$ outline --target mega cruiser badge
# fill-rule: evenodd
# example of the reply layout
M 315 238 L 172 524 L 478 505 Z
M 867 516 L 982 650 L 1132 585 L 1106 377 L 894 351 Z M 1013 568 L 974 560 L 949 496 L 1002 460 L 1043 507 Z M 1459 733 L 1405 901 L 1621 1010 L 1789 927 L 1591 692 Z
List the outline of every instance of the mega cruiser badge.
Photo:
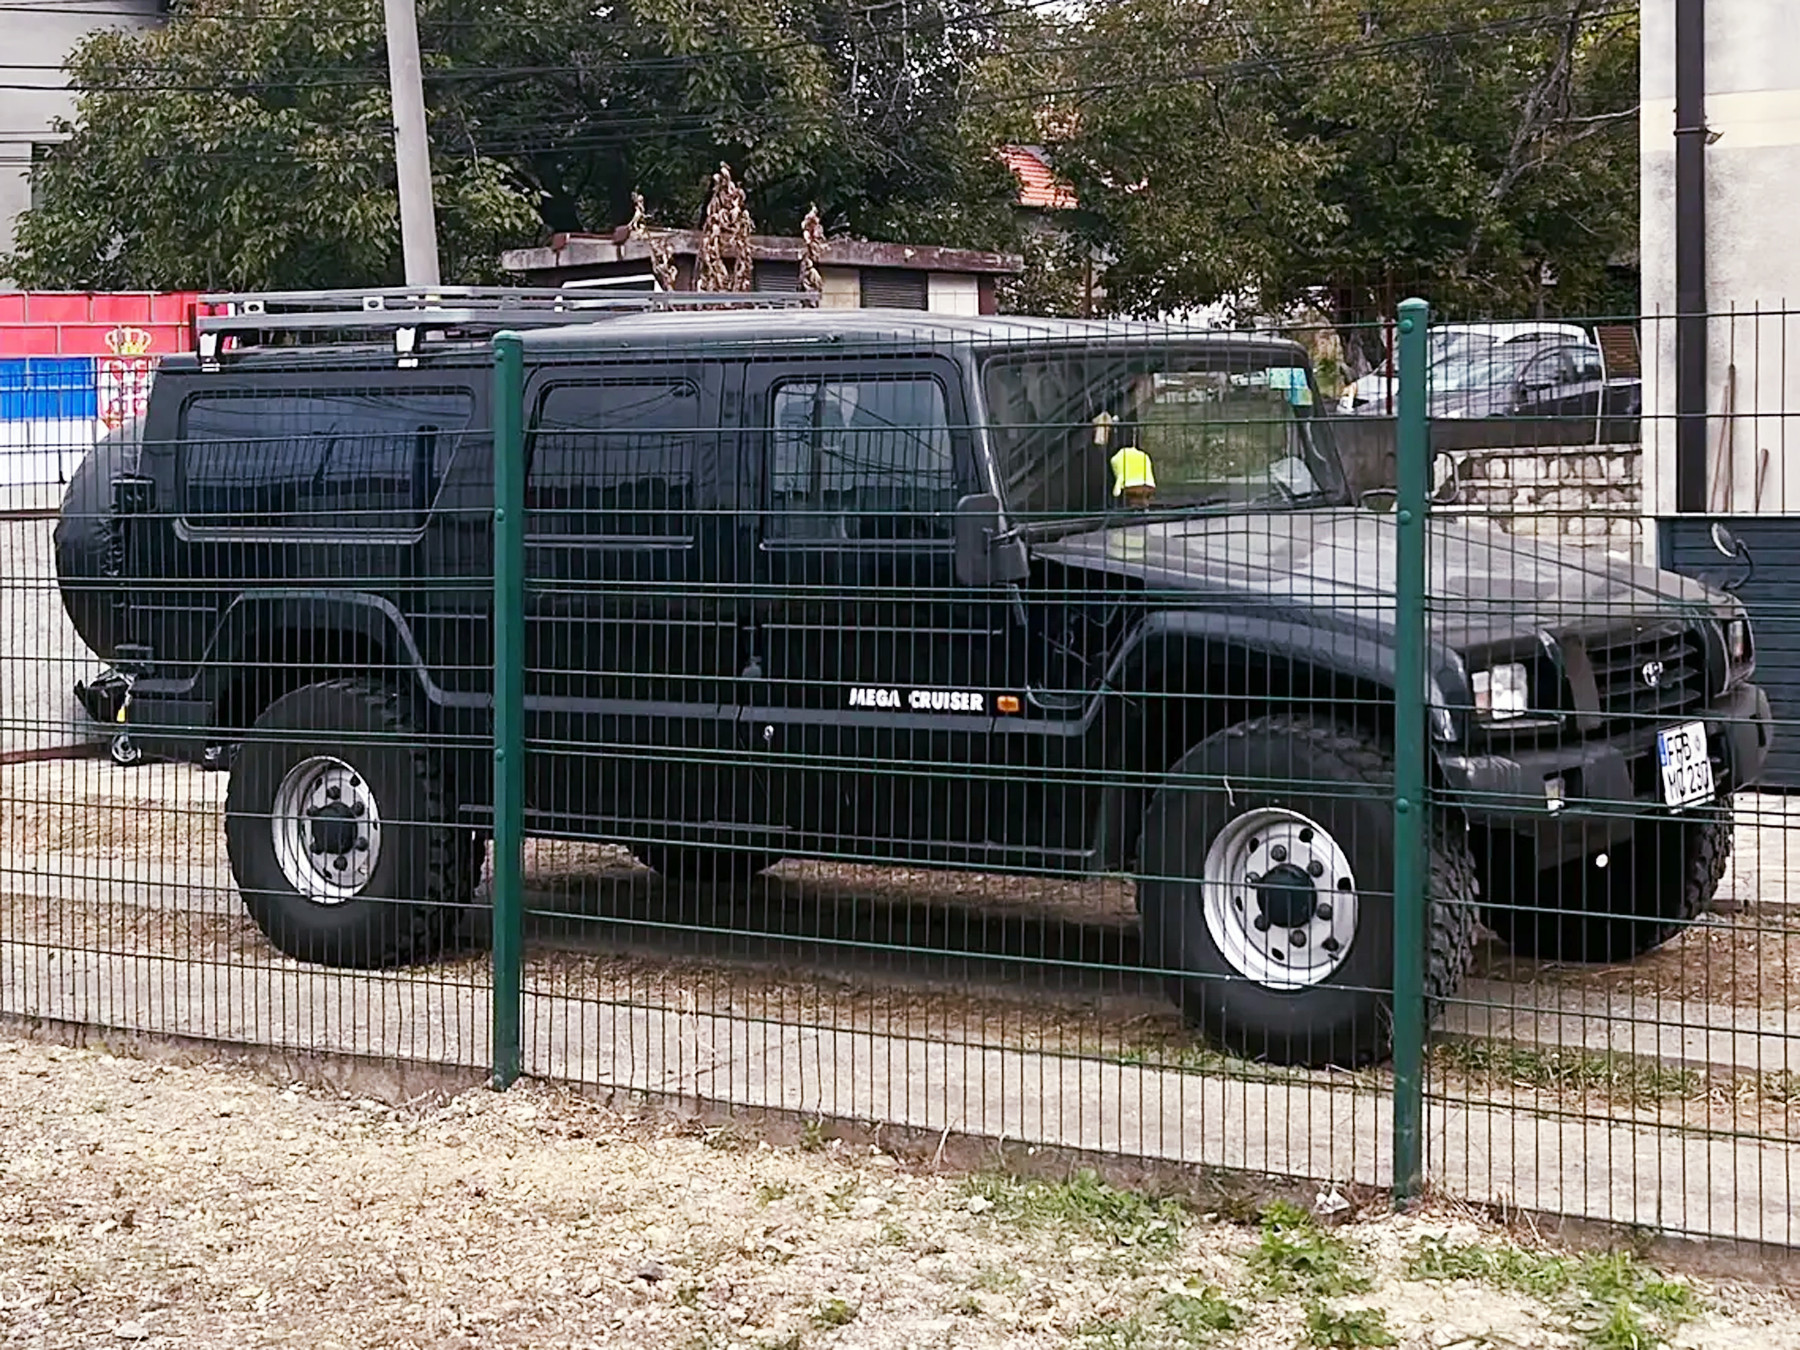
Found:
M 928 712 L 980 713 L 986 711 L 986 696 L 981 692 L 957 690 L 921 689 L 906 691 L 883 687 L 851 687 L 848 691 L 847 705 L 854 708 L 899 709 Z

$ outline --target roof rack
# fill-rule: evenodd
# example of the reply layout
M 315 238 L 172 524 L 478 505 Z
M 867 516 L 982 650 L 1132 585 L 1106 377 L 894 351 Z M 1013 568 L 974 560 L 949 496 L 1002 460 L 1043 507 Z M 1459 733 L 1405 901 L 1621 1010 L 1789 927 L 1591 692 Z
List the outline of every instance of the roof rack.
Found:
M 626 314 L 723 309 L 789 309 L 816 306 L 819 298 L 807 292 L 612 292 L 586 288 L 540 288 L 438 286 L 308 291 L 202 294 L 193 319 L 193 346 L 204 370 L 217 370 L 225 356 L 272 347 L 325 347 L 368 342 L 379 334 L 390 334 L 400 366 L 416 366 L 421 349 L 429 345 L 476 342 L 502 331 L 591 323 Z

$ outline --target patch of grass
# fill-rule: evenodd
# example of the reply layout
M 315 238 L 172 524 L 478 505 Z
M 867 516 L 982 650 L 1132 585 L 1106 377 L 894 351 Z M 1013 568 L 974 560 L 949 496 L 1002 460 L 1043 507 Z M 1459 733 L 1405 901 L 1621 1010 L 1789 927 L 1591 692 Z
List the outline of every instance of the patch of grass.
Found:
M 1075 1334 L 1078 1340 L 1096 1350 L 1143 1350 L 1154 1343 L 1151 1334 L 1140 1315 L 1122 1318 L 1109 1318 L 1087 1323 L 1077 1328 Z
M 1364 1347 L 1390 1347 L 1398 1344 L 1398 1339 L 1388 1327 L 1385 1310 L 1377 1308 L 1362 1308 L 1333 1311 L 1321 1302 L 1308 1306 L 1303 1343 L 1324 1350 L 1360 1350 Z
M 953 1301 L 949 1306 L 949 1311 L 956 1315 L 974 1317 L 979 1317 L 985 1314 L 985 1307 L 975 1295 L 965 1293 Z
M 759 1205 L 766 1206 L 791 1194 L 792 1187 L 783 1181 L 759 1183 L 756 1188 L 755 1195 Z
M 1410 1278 L 1432 1280 L 1474 1280 L 1547 1299 L 1563 1313 L 1588 1350 L 1654 1350 L 1667 1344 L 1669 1335 L 1698 1312 L 1700 1304 L 1689 1285 L 1666 1279 L 1629 1252 L 1622 1251 L 1574 1259 L 1500 1244 L 1490 1247 L 1428 1238 L 1419 1243 L 1409 1258 L 1407 1273 Z
M 844 1326 L 855 1320 L 859 1312 L 859 1307 L 843 1299 L 834 1297 L 822 1301 L 814 1311 L 812 1319 L 815 1325 L 824 1328 L 834 1328 Z
M 833 1208 L 841 1212 L 849 1211 L 860 1191 L 860 1183 L 856 1178 L 852 1177 L 839 1184 L 827 1193 L 827 1202 Z
M 1015 1271 L 999 1267 L 982 1267 L 970 1281 L 971 1288 L 991 1292 L 1004 1292 L 1017 1288 L 1022 1282 L 1022 1277 Z
M 675 1301 L 682 1306 L 689 1309 L 694 1309 L 699 1306 L 701 1290 L 699 1284 L 689 1281 L 679 1285 L 675 1292 Z
M 1190 1345 L 1203 1344 L 1216 1334 L 1240 1329 L 1248 1320 L 1244 1308 L 1227 1300 L 1216 1287 L 1208 1287 L 1195 1293 L 1175 1293 L 1165 1298 L 1159 1310 L 1163 1318 L 1169 1322 L 1184 1343 Z
M 1022 1227 L 1059 1227 L 1083 1232 L 1110 1244 L 1166 1252 L 1177 1243 L 1184 1214 L 1180 1205 L 1173 1200 L 1156 1200 L 1139 1193 L 1110 1186 L 1086 1168 L 1065 1182 L 1050 1182 L 988 1173 L 971 1179 L 966 1190 L 991 1202 L 995 1218 Z
M 1505 1243 L 1492 1246 L 1455 1243 L 1443 1238 L 1428 1237 L 1420 1241 L 1408 1258 L 1407 1278 L 1434 1281 L 1476 1281 L 1541 1297 L 1553 1297 L 1566 1291 L 1574 1281 L 1575 1265 L 1563 1256 L 1528 1251 Z
M 799 1145 L 802 1150 L 812 1152 L 822 1151 L 828 1140 L 825 1123 L 822 1119 L 815 1119 L 806 1122 L 802 1128 Z
M 1561 1048 L 1540 1049 L 1487 1040 L 1457 1040 L 1438 1043 L 1431 1052 L 1434 1067 L 1470 1078 L 1499 1080 L 1508 1085 L 1540 1091 L 1577 1095 L 1594 1095 L 1641 1105 L 1696 1098 L 1706 1090 L 1706 1075 L 1694 1069 L 1667 1065 L 1655 1060 L 1629 1054 Z
M 1295 1293 L 1324 1299 L 1368 1290 L 1371 1279 L 1355 1268 L 1353 1250 L 1345 1240 L 1320 1229 L 1310 1216 L 1290 1203 L 1277 1201 L 1265 1207 L 1257 1245 L 1248 1258 L 1249 1271 L 1268 1296 Z
M 905 1246 L 910 1240 L 910 1236 L 905 1228 L 899 1223 L 892 1221 L 885 1221 L 882 1226 L 877 1237 L 878 1244 L 890 1246 Z

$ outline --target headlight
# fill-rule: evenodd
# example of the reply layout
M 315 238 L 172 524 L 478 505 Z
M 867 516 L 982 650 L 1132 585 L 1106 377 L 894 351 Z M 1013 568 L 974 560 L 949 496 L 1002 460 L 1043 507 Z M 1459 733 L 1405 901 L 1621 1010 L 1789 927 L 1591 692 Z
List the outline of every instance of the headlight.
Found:
M 1728 658 L 1734 668 L 1748 663 L 1752 650 L 1752 643 L 1749 623 L 1747 618 L 1739 617 L 1728 621 L 1725 626 L 1725 639 Z
M 1476 672 L 1471 680 L 1477 714 L 1490 720 L 1499 721 L 1524 716 L 1529 708 L 1529 682 L 1526 665 L 1519 663 L 1511 663 Z

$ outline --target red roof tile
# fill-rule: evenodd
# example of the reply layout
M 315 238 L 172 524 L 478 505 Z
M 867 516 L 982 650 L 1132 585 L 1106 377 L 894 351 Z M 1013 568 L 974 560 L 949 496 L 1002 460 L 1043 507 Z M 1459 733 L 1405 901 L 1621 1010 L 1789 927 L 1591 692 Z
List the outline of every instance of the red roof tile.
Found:
M 1008 145 L 999 148 L 998 154 L 1019 182 L 1017 201 L 1020 206 L 1057 210 L 1075 208 L 1078 204 L 1073 188 L 1056 177 L 1041 154 L 1030 147 Z

